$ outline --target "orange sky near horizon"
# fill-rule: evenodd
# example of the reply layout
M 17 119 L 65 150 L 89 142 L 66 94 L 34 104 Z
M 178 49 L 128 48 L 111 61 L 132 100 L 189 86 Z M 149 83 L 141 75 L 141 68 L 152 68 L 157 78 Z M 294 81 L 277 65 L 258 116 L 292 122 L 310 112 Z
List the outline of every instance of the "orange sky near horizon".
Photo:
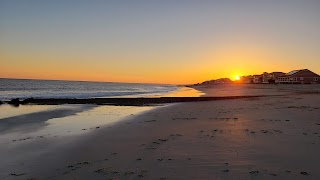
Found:
M 236 76 L 259 74 L 266 72 L 281 71 L 288 72 L 294 69 L 299 69 L 308 68 L 316 73 L 320 73 L 320 68 L 311 67 L 306 67 L 303 63 L 287 64 L 288 61 L 282 61 L 286 58 L 299 62 L 299 57 L 294 58 L 287 54 L 282 54 L 274 49 L 265 47 L 259 47 L 258 44 L 247 44 L 229 45 L 232 43 L 225 43 L 225 45 L 220 44 L 218 48 L 204 48 L 187 54 L 188 56 L 178 52 L 174 55 L 171 51 L 172 58 L 160 54 L 153 58 L 153 61 L 147 61 L 152 57 L 148 55 L 133 54 L 129 57 L 116 54 L 112 57 L 105 56 L 103 53 L 94 57 L 94 60 L 90 59 L 90 54 L 83 53 L 79 55 L 63 56 L 60 57 L 49 52 L 29 54 L 30 52 L 20 55 L 1 53 L 0 59 L 6 59 L 6 63 L 1 62 L 0 77 L 5 78 L 46 79 L 59 80 L 101 81 L 102 82 L 126 82 L 149 83 L 172 84 L 190 84 L 199 83 L 208 80 L 226 77 L 234 80 Z M 110 58 L 119 58 L 119 61 L 104 60 L 105 57 Z M 168 61 L 161 61 L 161 58 L 166 58 Z M 271 58 L 273 63 L 269 63 Z
M 228 47 L 219 49 L 205 53 L 207 55 L 194 56 L 195 60 L 189 62 L 184 64 L 164 64 L 160 61 L 147 63 L 134 63 L 129 66 L 122 65 L 122 63 L 129 63 L 125 61 L 109 64 L 113 61 L 102 61 L 97 64 L 91 64 L 89 60 L 84 59 L 77 64 L 77 59 L 62 61 L 55 61 L 51 55 L 33 58 L 37 56 L 31 56 L 30 60 L 20 57 L 14 56 L 3 57 L 3 54 L 0 55 L 1 59 L 9 59 L 9 61 L 1 65 L 0 72 L 0 77 L 5 78 L 45 79 L 64 80 L 96 81 L 109 82 L 129 82 L 150 83 L 173 84 L 190 84 L 199 83 L 208 80 L 226 77 L 234 80 L 236 76 L 259 74 L 265 72 L 279 71 L 288 72 L 294 69 L 308 68 L 314 72 L 319 73 L 320 69 L 316 69 L 312 67 L 307 67 L 298 64 L 289 65 L 285 63 L 281 63 L 281 60 L 277 63 L 268 64 L 268 58 L 276 58 L 268 56 L 268 54 L 251 48 L 232 48 Z M 31 58 L 43 60 L 47 58 L 46 63 L 42 63 L 31 59 Z M 196 60 L 198 58 L 202 60 Z M 24 59 L 24 61 L 19 60 Z

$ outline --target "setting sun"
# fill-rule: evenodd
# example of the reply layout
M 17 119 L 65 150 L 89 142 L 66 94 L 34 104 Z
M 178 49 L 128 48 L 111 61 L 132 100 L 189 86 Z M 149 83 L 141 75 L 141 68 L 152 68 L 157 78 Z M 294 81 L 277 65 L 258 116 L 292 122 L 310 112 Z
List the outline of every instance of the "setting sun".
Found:
M 235 80 L 240 80 L 240 78 L 237 74 L 237 76 L 235 76 Z

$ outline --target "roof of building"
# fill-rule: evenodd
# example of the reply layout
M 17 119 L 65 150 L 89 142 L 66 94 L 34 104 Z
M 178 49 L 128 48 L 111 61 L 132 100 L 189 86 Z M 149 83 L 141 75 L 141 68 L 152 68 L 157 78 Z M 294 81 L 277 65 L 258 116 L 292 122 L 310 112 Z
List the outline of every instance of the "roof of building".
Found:
M 287 73 L 283 76 L 279 76 L 282 77 L 298 76 L 296 75 L 299 73 L 304 72 L 308 72 L 317 76 L 319 76 L 319 75 L 307 69 L 301 69 L 299 70 L 294 70 Z
M 293 70 L 289 72 L 285 75 L 292 75 L 302 70 Z M 304 70 L 305 70 L 305 69 L 304 68 Z
M 281 74 L 286 74 L 283 72 L 271 72 L 273 73 L 269 73 L 272 74 L 278 73 Z

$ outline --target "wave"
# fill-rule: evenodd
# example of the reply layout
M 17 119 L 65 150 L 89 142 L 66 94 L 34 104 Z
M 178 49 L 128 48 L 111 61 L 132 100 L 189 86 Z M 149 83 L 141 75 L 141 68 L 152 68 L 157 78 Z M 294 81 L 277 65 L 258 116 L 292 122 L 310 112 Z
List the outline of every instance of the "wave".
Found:
M 141 97 L 160 96 L 177 90 L 178 87 L 171 85 L 140 84 L 122 83 L 89 82 L 69 81 L 58 81 L 36 80 L 26 80 L 4 79 L 0 79 L 0 100 L 9 100 L 15 98 L 25 99 L 28 98 L 86 98 L 111 97 Z

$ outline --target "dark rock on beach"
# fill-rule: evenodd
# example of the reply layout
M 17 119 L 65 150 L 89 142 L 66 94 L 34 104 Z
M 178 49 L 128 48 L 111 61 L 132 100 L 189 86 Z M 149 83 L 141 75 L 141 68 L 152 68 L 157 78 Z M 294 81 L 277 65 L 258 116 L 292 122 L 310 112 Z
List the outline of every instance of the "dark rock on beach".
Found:
M 7 103 L 9 104 L 17 106 L 19 106 L 21 102 L 19 98 L 14 98 L 16 99 L 13 99 Z
M 22 104 L 26 104 L 33 103 L 31 102 L 35 99 L 33 98 L 28 98 L 24 100 L 20 103 Z

